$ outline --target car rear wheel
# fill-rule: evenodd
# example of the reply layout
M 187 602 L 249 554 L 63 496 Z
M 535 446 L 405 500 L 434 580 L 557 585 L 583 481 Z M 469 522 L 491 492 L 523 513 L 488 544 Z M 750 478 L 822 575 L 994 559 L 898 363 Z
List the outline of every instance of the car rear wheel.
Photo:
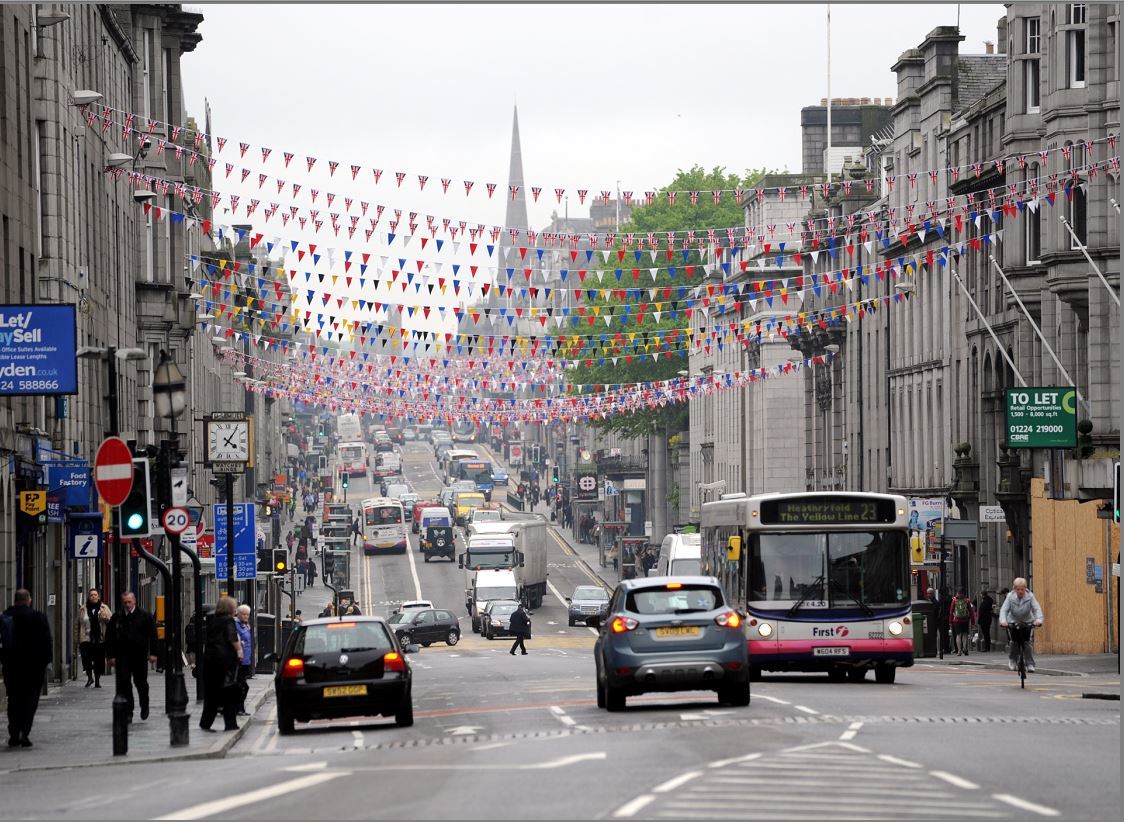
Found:
M 875 679 L 878 684 L 894 684 L 896 676 L 896 666 L 882 664 L 875 667 Z
M 458 630 L 454 629 L 450 629 L 447 636 L 446 641 L 447 646 L 453 646 L 458 643 L 460 638 L 460 634 Z
M 403 697 L 401 704 L 395 714 L 395 722 L 398 727 L 411 727 L 414 723 L 412 697 L 409 691 Z
M 598 678 L 596 685 L 596 697 L 597 707 L 603 710 L 606 706 L 606 701 L 605 688 Z
M 572 618 L 568 618 L 568 627 L 573 627 L 575 626 L 575 622 Z
M 487 629 L 483 630 L 484 635 L 487 640 L 494 640 L 494 635 L 492 631 L 490 625 Z
M 292 735 L 295 731 L 295 723 L 293 715 L 287 711 L 279 707 L 277 714 L 279 730 L 279 734 L 285 736 Z
M 612 685 L 606 682 L 605 687 L 605 708 L 610 712 L 619 712 L 625 710 L 626 704 L 626 698 L 623 690 Z
M 750 705 L 750 686 L 748 680 L 743 683 L 738 683 L 722 686 L 718 689 L 718 699 L 720 703 L 736 707 L 744 707 Z

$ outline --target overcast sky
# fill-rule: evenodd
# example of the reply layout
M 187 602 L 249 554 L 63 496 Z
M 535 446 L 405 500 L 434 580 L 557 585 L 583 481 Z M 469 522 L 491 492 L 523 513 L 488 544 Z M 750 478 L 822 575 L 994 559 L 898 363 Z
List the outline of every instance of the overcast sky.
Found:
M 539 228 L 549 220 L 553 187 L 576 188 L 644 191 L 667 183 L 680 167 L 721 165 L 732 171 L 761 166 L 800 171 L 799 111 L 827 94 L 826 6 L 822 5 L 244 5 L 196 5 L 203 12 L 202 43 L 182 61 L 187 112 L 202 120 L 205 97 L 211 104 L 215 134 L 274 150 L 265 167 L 251 152 L 240 162 L 231 146 L 219 157 L 255 171 L 244 187 L 216 172 L 216 188 L 270 201 L 279 198 L 271 182 L 258 194 L 257 170 L 309 185 L 319 172 L 323 189 L 420 212 L 491 224 L 503 222 L 503 199 L 430 196 L 442 176 L 451 177 L 463 196 L 462 178 L 507 184 L 512 104 L 518 102 L 526 183 L 545 189 L 530 223 Z M 957 23 L 957 4 L 832 5 L 832 97 L 897 97 L 891 64 L 935 27 Z M 985 40 L 994 40 L 1002 5 L 960 5 L 963 53 L 983 53 Z M 380 186 L 350 184 L 350 163 L 388 170 Z M 409 172 L 408 184 L 396 191 L 391 180 L 396 170 Z M 311 179 L 301 160 L 306 154 L 321 158 Z M 282 170 L 281 151 L 297 154 L 289 171 Z M 327 182 L 327 159 L 341 162 L 333 181 Z M 417 192 L 416 173 L 431 177 L 424 195 Z M 585 214 L 571 195 L 571 214 Z

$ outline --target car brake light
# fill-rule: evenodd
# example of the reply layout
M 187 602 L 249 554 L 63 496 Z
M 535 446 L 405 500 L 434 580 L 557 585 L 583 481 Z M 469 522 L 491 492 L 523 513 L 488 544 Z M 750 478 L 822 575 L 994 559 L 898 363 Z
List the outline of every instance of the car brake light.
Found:
M 620 633 L 633 630 L 639 625 L 638 621 L 628 617 L 618 617 L 614 618 L 611 624 L 611 628 L 614 633 Z
M 682 588 L 682 583 L 668 583 L 665 587 L 669 590 L 677 590 Z
M 405 673 L 406 668 L 404 659 L 400 653 L 391 651 L 383 656 L 384 668 L 384 672 L 388 672 Z
M 731 611 L 722 614 L 715 618 L 717 624 L 725 627 L 738 628 L 741 624 L 741 617 L 737 612 Z
M 291 658 L 286 661 L 282 673 L 283 678 L 299 678 L 303 676 L 304 672 L 304 661 L 300 658 Z

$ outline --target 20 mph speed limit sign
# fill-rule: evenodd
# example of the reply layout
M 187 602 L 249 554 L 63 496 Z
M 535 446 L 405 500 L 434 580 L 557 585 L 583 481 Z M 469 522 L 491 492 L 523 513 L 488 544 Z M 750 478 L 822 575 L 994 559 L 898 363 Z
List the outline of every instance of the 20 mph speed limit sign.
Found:
M 190 517 L 187 509 L 176 507 L 171 507 L 165 511 L 162 517 L 162 524 L 166 532 L 174 535 L 178 535 L 184 532 L 190 524 Z

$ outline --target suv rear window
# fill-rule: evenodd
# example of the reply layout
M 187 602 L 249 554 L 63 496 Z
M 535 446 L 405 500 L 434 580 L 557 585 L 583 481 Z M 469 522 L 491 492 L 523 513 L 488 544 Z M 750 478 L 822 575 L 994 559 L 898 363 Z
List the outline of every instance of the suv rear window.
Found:
M 683 585 L 676 588 L 669 588 L 665 586 L 635 589 L 629 592 L 626 601 L 626 610 L 643 615 L 679 614 L 715 610 L 723 604 L 723 598 L 721 590 L 712 586 L 700 585 Z
M 387 652 L 394 650 L 393 641 L 383 624 L 379 622 L 357 622 L 341 621 L 303 627 L 297 635 L 292 652 L 294 656 L 312 654 L 367 650 Z

